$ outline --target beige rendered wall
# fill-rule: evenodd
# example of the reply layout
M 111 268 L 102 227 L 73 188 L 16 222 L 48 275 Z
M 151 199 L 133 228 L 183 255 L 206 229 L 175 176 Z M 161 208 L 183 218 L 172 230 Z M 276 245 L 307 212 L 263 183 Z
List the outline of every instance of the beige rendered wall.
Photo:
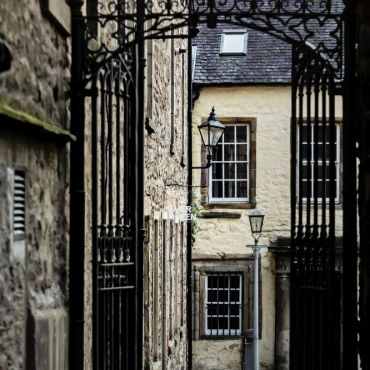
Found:
M 290 233 L 290 129 L 291 107 L 291 91 L 289 86 L 251 86 L 247 87 L 202 87 L 199 98 L 195 103 L 193 111 L 193 166 L 201 165 L 201 140 L 197 126 L 207 118 L 213 105 L 218 118 L 222 123 L 222 117 L 244 118 L 252 118 L 256 120 L 256 196 L 258 207 L 263 209 L 265 214 L 263 233 L 259 243 L 269 245 L 278 236 L 289 237 Z M 233 257 L 252 257 L 252 250 L 245 245 L 253 243 L 248 219 L 249 209 L 221 209 L 225 212 L 231 211 L 239 213 L 241 217 L 236 219 L 216 218 L 198 218 L 197 223 L 200 229 L 196 235 L 193 250 L 193 260 L 212 258 L 223 259 Z M 266 250 L 262 252 L 262 335 L 260 343 L 261 368 L 272 369 L 274 364 L 275 298 L 275 260 L 271 253 Z M 213 367 L 204 367 L 203 357 L 206 350 L 209 357 L 216 358 L 218 351 L 224 351 L 225 341 L 211 341 L 207 344 L 202 340 L 193 342 L 195 367 L 199 363 L 199 369 L 209 369 Z M 193 185 L 201 184 L 201 171 L 193 170 Z M 337 227 L 339 235 L 341 228 L 341 213 L 339 204 L 337 215 Z M 338 101 L 337 117 L 341 117 L 341 102 Z M 195 194 L 199 204 L 200 193 L 198 189 Z M 234 341 L 241 348 L 240 341 Z M 236 354 L 230 350 L 231 357 Z

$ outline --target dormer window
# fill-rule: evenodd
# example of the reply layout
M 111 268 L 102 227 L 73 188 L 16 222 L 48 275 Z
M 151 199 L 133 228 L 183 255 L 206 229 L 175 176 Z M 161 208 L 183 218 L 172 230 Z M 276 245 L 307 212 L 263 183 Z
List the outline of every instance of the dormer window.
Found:
M 221 40 L 220 55 L 247 55 L 247 46 L 248 34 L 245 29 L 231 29 L 229 30 L 224 30 L 222 34 Z

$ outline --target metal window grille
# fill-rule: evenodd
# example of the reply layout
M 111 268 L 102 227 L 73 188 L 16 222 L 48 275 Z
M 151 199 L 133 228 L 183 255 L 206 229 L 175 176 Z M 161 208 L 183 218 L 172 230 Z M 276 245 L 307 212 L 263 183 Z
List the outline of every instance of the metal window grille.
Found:
M 302 124 L 301 130 L 298 129 L 298 135 L 302 135 L 302 150 L 301 148 L 302 174 L 301 178 L 302 184 L 302 197 L 305 202 L 311 193 L 311 201 L 313 201 L 313 195 L 317 193 L 315 187 L 317 186 L 318 201 L 322 201 L 323 196 L 328 200 L 330 196 L 330 179 L 328 175 L 330 170 L 330 129 L 329 124 L 325 124 L 325 131 L 322 122 L 316 126 L 313 122 L 309 128 L 309 124 Z M 340 176 L 339 172 L 340 150 L 340 129 L 339 124 L 336 124 L 335 144 L 335 201 L 339 203 L 339 190 Z M 316 144 L 318 148 L 316 152 L 314 149 Z M 299 161 L 297 161 L 297 173 L 299 169 L 298 166 Z M 317 170 L 315 173 L 315 167 L 317 163 Z M 297 137 L 297 149 L 299 140 Z
M 242 285 L 243 280 L 241 274 L 232 273 L 207 274 L 205 281 L 205 334 L 208 336 L 224 336 L 241 335 L 242 331 Z
M 25 172 L 21 170 L 14 170 L 13 197 L 13 230 L 14 236 L 19 236 L 25 234 L 25 212 L 26 214 L 25 207 Z
M 225 129 L 217 148 L 213 155 L 213 160 L 212 171 L 210 171 L 210 187 L 211 201 L 248 201 L 249 197 L 249 159 L 250 137 L 250 128 L 248 124 L 228 124 Z

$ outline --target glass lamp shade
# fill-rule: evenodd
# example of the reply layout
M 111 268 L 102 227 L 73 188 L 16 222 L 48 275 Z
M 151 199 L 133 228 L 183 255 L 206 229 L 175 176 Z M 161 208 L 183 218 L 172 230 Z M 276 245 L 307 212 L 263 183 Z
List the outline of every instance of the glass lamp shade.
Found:
M 203 143 L 205 146 L 210 148 L 215 147 L 218 143 L 224 131 L 225 127 L 223 124 L 216 120 L 216 116 L 213 108 L 211 113 L 207 121 L 198 126 Z
M 263 224 L 264 215 L 249 215 L 250 226 L 251 228 L 252 234 L 259 234 L 262 232 L 262 228 Z

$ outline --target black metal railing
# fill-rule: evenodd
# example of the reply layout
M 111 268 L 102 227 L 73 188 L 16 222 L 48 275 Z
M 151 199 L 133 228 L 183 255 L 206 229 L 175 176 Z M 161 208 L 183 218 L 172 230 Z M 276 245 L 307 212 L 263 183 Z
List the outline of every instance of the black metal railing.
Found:
M 293 55 L 292 136 L 292 190 L 291 194 L 292 220 L 291 315 L 291 369 L 308 370 L 339 369 L 338 364 L 340 353 L 337 339 L 340 334 L 340 322 L 337 318 L 341 309 L 338 282 L 335 270 L 335 249 L 336 245 L 335 232 L 335 207 L 338 194 L 337 158 L 338 142 L 335 114 L 335 96 L 336 86 L 333 71 L 319 55 L 294 49 Z
M 136 274 L 137 258 L 133 229 L 135 222 L 133 210 L 135 206 L 133 184 L 133 154 L 130 150 L 133 138 L 130 132 L 135 121 L 135 85 L 134 80 L 135 72 L 134 53 L 130 50 L 111 60 L 104 65 L 96 69 L 92 82 L 91 97 L 92 144 L 91 148 L 92 188 L 93 261 L 93 346 L 94 368 L 100 370 L 133 369 L 136 359 L 135 342 L 136 322 L 135 318 L 136 301 L 135 297 L 137 278 Z

